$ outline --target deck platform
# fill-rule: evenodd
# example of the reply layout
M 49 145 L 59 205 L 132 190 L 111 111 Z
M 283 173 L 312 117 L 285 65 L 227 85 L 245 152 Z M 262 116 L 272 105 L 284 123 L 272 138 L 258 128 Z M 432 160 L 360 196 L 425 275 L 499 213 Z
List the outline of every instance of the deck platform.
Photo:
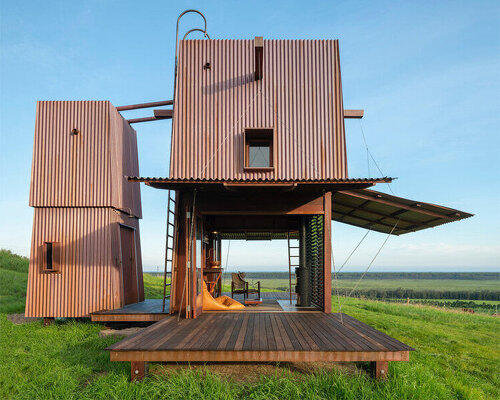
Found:
M 156 322 L 166 318 L 169 314 L 169 301 L 166 299 L 166 312 L 162 312 L 162 299 L 147 299 L 141 302 L 127 305 L 121 308 L 110 310 L 106 310 L 95 312 L 91 314 L 91 321 L 96 322 Z M 291 305 L 289 302 L 289 293 L 285 292 L 262 292 L 261 296 L 263 303 L 257 306 L 249 306 L 242 310 L 238 310 L 232 311 L 232 313 L 243 312 L 317 312 L 321 311 L 315 307 L 301 308 L 295 306 L 295 295 Z M 237 296 L 236 300 L 243 302 L 243 296 Z M 223 293 L 227 296 L 231 293 Z M 213 311 L 217 314 L 221 311 Z M 208 311 L 205 313 L 213 313 Z
M 181 318 L 178 322 L 177 316 L 169 316 L 135 335 L 127 338 L 109 347 L 111 361 L 132 361 L 132 372 L 142 370 L 145 362 L 279 362 L 336 361 L 370 361 L 378 363 L 376 368 L 386 374 L 388 361 L 408 361 L 411 347 L 345 314 L 305 313 L 290 312 L 286 313 L 234 313 L 221 312 L 217 313 L 205 313 L 195 319 L 186 320 Z
M 162 312 L 162 299 L 147 299 L 141 302 L 127 305 L 121 308 L 111 310 L 107 310 L 91 313 L 91 320 L 95 322 L 157 322 L 169 316 L 169 301 L 166 302 L 166 312 Z

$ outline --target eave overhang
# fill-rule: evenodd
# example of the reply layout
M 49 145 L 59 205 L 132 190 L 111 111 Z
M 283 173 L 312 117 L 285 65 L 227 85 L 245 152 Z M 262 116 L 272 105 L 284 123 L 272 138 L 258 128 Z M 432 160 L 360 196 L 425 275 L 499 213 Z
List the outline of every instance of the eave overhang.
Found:
M 378 183 L 390 183 L 394 178 L 387 177 L 379 178 L 327 179 L 329 180 L 213 180 L 191 179 L 152 178 L 150 177 L 127 177 L 130 182 L 142 182 L 149 186 L 160 189 L 179 190 L 192 190 L 194 189 L 208 191 L 227 191 L 262 190 L 285 191 L 297 190 L 332 191 L 361 189 L 370 187 Z
M 397 235 L 413 232 L 468 218 L 474 215 L 473 214 L 442 206 L 403 198 L 367 189 L 356 189 L 336 192 L 332 198 L 332 220 L 384 233 L 390 233 Z

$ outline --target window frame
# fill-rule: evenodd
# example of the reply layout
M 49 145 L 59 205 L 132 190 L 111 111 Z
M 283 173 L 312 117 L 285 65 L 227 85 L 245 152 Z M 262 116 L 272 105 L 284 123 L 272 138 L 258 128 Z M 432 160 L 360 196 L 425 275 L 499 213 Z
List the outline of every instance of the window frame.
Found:
M 244 162 L 243 167 L 244 171 L 261 171 L 265 172 L 270 171 L 274 171 L 275 166 L 274 147 L 274 128 L 246 128 L 244 132 Z M 269 166 L 262 166 L 258 167 L 249 165 L 249 152 L 251 145 L 267 145 L 269 148 Z
M 56 242 L 44 241 L 42 245 L 42 271 L 45 273 L 61 273 L 61 258 L 60 243 Z M 49 251 L 51 252 L 50 267 L 49 269 L 48 256 Z

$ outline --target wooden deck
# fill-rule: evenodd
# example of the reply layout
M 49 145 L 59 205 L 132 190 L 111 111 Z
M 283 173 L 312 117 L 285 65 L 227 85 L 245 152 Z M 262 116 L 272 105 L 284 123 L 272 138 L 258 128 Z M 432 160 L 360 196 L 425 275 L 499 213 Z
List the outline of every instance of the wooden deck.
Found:
M 162 299 L 147 299 L 141 302 L 127 305 L 119 309 L 107 310 L 91 313 L 91 320 L 97 322 L 157 322 L 169 316 L 169 304 L 168 299 L 166 305 L 166 312 L 162 312 Z
M 168 299 L 166 305 L 166 312 L 162 312 L 162 299 L 148 299 L 138 303 L 127 305 L 121 308 L 110 310 L 106 310 L 95 312 L 91 314 L 91 320 L 95 322 L 157 322 L 169 316 L 169 304 Z M 257 306 L 248 306 L 243 310 L 238 310 L 232 311 L 232 313 L 243 312 L 311 312 L 320 311 L 314 307 L 306 308 L 297 308 L 294 304 L 290 305 L 289 300 L 289 293 L 285 292 L 262 292 L 261 296 L 263 303 Z M 235 296 L 236 300 L 243 302 L 243 296 Z M 227 296 L 231 293 L 223 293 Z M 220 311 L 215 311 L 215 313 L 220 313 Z M 292 303 L 296 303 L 294 299 Z
M 133 372 L 143 370 L 137 366 L 150 361 L 191 362 L 255 362 L 284 361 L 293 362 L 316 361 L 368 361 L 379 362 L 382 371 L 387 371 L 386 362 L 391 361 L 408 361 L 411 347 L 345 314 L 336 314 L 314 313 L 221 313 L 204 314 L 193 320 L 182 319 L 178 321 L 176 316 L 170 316 L 144 330 L 109 347 L 111 361 L 131 361 Z

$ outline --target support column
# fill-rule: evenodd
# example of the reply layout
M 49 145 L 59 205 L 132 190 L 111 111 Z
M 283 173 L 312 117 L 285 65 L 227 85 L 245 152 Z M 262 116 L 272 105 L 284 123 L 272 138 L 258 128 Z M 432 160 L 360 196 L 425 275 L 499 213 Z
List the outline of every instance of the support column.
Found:
M 144 379 L 147 374 L 148 363 L 143 361 L 132 361 L 131 364 L 131 381 L 139 381 L 143 379 Z
M 324 263 L 324 313 L 331 313 L 332 303 L 332 275 L 331 277 L 332 263 L 331 227 L 332 215 L 332 192 L 327 192 L 323 194 L 324 204 L 324 230 L 323 228 Z
M 375 361 L 377 362 L 372 362 L 373 372 L 376 379 L 382 380 L 387 378 L 388 368 L 388 361 Z

